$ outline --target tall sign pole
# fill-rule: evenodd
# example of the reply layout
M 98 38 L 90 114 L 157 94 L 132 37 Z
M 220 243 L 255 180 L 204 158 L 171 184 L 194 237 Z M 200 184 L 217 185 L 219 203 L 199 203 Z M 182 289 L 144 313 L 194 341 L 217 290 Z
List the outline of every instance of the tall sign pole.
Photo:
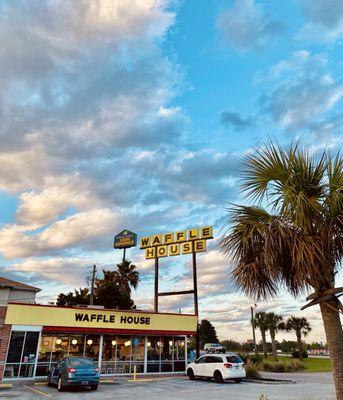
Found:
M 122 262 L 125 262 L 126 258 L 126 249 L 131 247 L 135 247 L 137 244 L 137 234 L 127 230 L 125 230 L 114 236 L 114 243 L 113 247 L 116 249 L 123 249 L 123 257 Z
M 148 237 L 144 237 L 140 238 L 140 249 L 145 250 L 145 259 L 154 259 L 155 263 L 154 292 L 154 311 L 158 314 L 158 299 L 162 296 L 173 296 L 178 295 L 193 294 L 194 298 L 194 314 L 199 317 L 198 298 L 197 275 L 197 264 L 196 253 L 202 252 L 206 252 L 206 243 L 208 239 L 213 239 L 213 229 L 211 225 L 205 227 L 197 228 L 181 231 L 155 235 Z M 193 289 L 168 292 L 159 292 L 159 258 L 182 255 L 192 254 L 193 276 Z M 199 333 L 197 327 L 196 344 L 196 356 L 200 357 L 200 342 Z
M 196 255 L 194 241 L 192 243 L 192 253 L 193 273 L 193 278 L 194 298 L 194 310 L 195 314 L 198 318 L 199 315 L 198 304 L 198 297 L 197 278 L 197 274 Z M 200 341 L 198 323 L 197 327 L 196 340 L 196 358 L 200 358 Z
M 155 267 L 154 286 L 154 309 L 155 313 L 158 313 L 158 294 L 159 296 L 158 290 L 159 268 L 159 262 L 158 257 L 155 257 Z

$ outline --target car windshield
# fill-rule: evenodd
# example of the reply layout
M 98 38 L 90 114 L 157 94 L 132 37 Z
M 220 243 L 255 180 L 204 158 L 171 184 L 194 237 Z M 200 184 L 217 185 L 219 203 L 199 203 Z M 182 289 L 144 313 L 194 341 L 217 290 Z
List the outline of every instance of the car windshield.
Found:
M 90 365 L 94 365 L 94 364 L 93 360 L 86 358 L 72 358 L 69 360 L 71 365 L 75 366 Z
M 243 363 L 243 362 L 240 358 L 240 357 L 233 355 L 231 356 L 227 356 L 226 358 L 227 362 L 232 363 Z

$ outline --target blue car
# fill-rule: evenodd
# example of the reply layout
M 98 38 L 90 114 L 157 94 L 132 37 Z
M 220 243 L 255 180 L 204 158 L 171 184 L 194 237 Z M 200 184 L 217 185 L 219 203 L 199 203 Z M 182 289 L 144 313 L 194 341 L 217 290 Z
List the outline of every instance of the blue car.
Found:
M 58 391 L 62 391 L 68 387 L 78 387 L 87 386 L 94 390 L 98 389 L 99 379 L 99 369 L 92 359 L 85 357 L 66 357 L 54 367 L 48 372 L 48 385 L 57 385 Z

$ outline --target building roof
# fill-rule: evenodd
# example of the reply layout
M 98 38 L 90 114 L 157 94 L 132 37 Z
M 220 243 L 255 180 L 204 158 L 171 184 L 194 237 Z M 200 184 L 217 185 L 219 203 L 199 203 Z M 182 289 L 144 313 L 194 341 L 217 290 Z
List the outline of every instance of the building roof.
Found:
M 3 288 L 11 288 L 21 290 L 33 291 L 37 292 L 41 291 L 41 289 L 36 287 L 31 286 L 23 283 L 8 279 L 4 277 L 0 277 L 0 289 Z

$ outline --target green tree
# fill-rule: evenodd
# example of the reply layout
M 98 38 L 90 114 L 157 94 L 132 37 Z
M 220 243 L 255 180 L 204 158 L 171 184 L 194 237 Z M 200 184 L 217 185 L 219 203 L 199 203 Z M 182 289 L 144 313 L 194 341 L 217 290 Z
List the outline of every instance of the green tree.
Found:
M 310 324 L 309 323 L 306 318 L 298 318 L 294 316 L 291 316 L 287 321 L 284 327 L 287 331 L 291 331 L 294 330 L 296 334 L 297 342 L 297 346 L 299 353 L 299 357 L 301 361 L 303 358 L 303 353 L 304 349 L 303 347 L 302 336 L 307 336 L 307 335 L 311 330 Z
M 107 308 L 125 310 L 134 309 L 134 303 L 129 294 L 120 290 L 120 286 L 117 280 L 117 275 L 115 271 L 107 271 L 103 270 L 103 279 L 96 279 L 95 284 L 94 294 L 95 294 L 94 304 L 98 305 L 102 305 Z
M 281 322 L 282 324 L 283 317 L 272 312 L 268 313 L 267 314 L 267 323 L 271 339 L 272 351 L 273 356 L 277 361 L 277 352 L 276 339 L 275 341 L 276 334 L 281 327 L 282 327 Z
M 135 265 L 131 264 L 131 261 L 126 261 L 126 260 L 121 263 L 117 265 L 117 271 L 114 272 L 115 278 L 116 283 L 118 283 L 120 292 L 124 295 L 131 296 L 131 289 L 136 289 L 138 285 L 139 281 L 139 274 L 137 270 Z
M 297 343 L 294 341 L 289 341 L 283 340 L 280 344 L 280 348 L 282 352 L 288 354 L 288 353 L 292 353 L 296 348 L 297 347 Z
M 207 343 L 218 343 L 218 340 L 216 331 L 214 327 L 208 320 L 204 319 L 203 319 L 199 325 L 198 328 L 199 335 L 200 341 L 202 347 Z
M 117 265 L 117 271 L 103 270 L 103 278 L 98 278 L 95 280 L 94 295 L 94 305 L 101 305 L 106 308 L 115 309 L 127 310 L 135 308 L 134 302 L 131 297 L 131 288 L 136 289 L 139 282 L 139 273 L 134 265 L 129 261 L 125 261 Z M 75 290 L 74 293 L 70 292 L 66 294 L 60 293 L 57 299 L 57 305 L 62 306 L 73 306 L 81 304 L 89 304 L 90 294 L 87 288 Z
M 279 145 L 269 144 L 246 156 L 243 174 L 243 191 L 247 198 L 253 200 L 257 206 L 232 206 L 229 212 L 230 230 L 221 243 L 221 250 L 233 257 L 234 263 L 231 275 L 238 288 L 256 299 L 265 299 L 276 295 L 280 288 L 286 288 L 294 297 L 311 289 L 315 292 L 309 298 L 312 304 L 319 304 L 322 316 L 332 363 L 337 399 L 343 400 L 343 333 L 339 312 L 343 307 L 337 296 L 342 292 L 342 288 L 335 288 L 336 275 L 342 266 L 343 248 L 343 159 L 340 155 L 334 156 L 324 152 L 320 155 L 314 155 L 296 145 L 284 150 Z
M 254 322 L 255 326 L 259 328 L 261 333 L 263 351 L 265 359 L 266 357 L 267 359 L 267 351 L 266 332 L 267 332 L 269 328 L 268 321 L 267 313 L 265 312 L 259 312 L 255 314 Z
M 89 304 L 90 295 L 89 293 L 89 289 L 87 288 L 79 288 L 79 290 L 75 289 L 74 292 L 70 292 L 66 294 L 60 293 L 57 298 L 56 305 L 59 306 L 72 306 Z

